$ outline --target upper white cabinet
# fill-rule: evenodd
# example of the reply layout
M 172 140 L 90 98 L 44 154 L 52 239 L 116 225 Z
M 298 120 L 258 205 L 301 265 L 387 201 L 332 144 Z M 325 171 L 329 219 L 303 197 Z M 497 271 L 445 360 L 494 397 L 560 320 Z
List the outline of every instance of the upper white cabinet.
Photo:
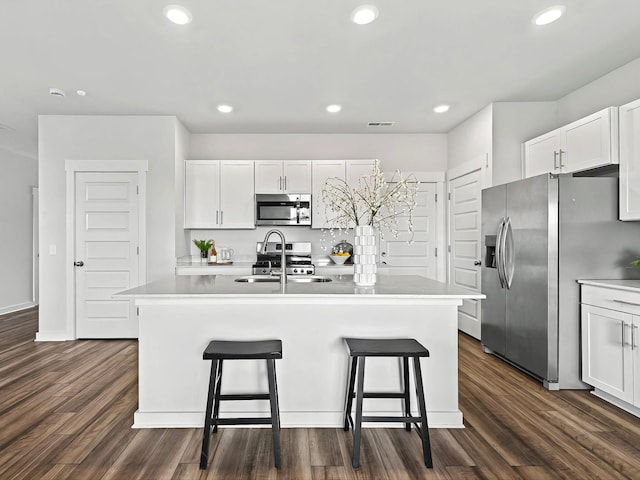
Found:
M 280 193 L 309 193 L 311 190 L 312 168 L 312 162 L 308 160 L 255 160 L 255 193 L 259 194 Z
M 610 164 L 618 164 L 618 110 L 614 107 L 609 107 L 548 133 L 528 141 L 524 143 L 525 170 L 524 174 L 526 178 L 544 173 L 567 173 L 576 172 Z
M 619 173 L 620 187 L 620 203 L 619 214 L 621 220 L 640 220 L 640 99 L 619 107 L 619 137 L 620 169 Z
M 327 179 L 335 177 L 345 179 L 345 160 L 317 160 L 312 163 L 312 228 L 329 228 L 335 226 L 328 217 L 322 198 L 322 189 Z
M 185 228 L 220 229 L 232 229 L 255 228 L 254 197 L 254 161 L 202 160 L 186 160 L 185 165 Z
M 336 226 L 332 219 L 327 217 L 327 210 L 322 199 L 322 190 L 325 183 L 328 178 L 336 177 L 344 180 L 350 185 L 357 186 L 362 176 L 370 175 L 377 160 L 371 159 L 363 160 L 317 160 L 312 162 L 312 228 L 331 228 Z

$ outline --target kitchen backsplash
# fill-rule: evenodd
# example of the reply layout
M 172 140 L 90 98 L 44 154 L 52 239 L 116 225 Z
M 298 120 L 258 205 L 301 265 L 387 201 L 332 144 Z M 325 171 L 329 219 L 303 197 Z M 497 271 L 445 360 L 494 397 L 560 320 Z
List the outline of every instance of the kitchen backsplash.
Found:
M 234 257 L 245 258 L 255 258 L 256 243 L 262 240 L 271 227 L 255 227 L 257 229 L 247 230 L 189 230 L 189 243 L 191 250 L 184 255 L 198 255 L 198 250 L 193 243 L 193 239 L 215 239 L 217 249 L 225 247 L 234 249 Z M 346 232 L 325 230 L 313 229 L 309 227 L 291 226 L 283 226 L 281 227 L 272 227 L 281 230 L 284 234 L 287 242 L 294 241 L 310 241 L 312 245 L 312 255 L 328 255 L 332 246 L 344 239 L 353 244 L 353 230 Z M 274 236 L 269 240 L 277 241 L 278 237 Z

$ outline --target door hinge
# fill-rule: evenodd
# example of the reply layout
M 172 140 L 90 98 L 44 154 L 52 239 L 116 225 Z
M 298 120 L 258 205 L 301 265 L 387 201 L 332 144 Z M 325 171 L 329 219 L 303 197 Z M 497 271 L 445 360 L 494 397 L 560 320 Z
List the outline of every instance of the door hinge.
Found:
M 448 200 L 451 200 L 451 194 L 449 191 L 448 196 Z
M 139 255 L 139 246 L 137 246 L 136 249 L 136 254 Z
M 448 245 L 447 250 L 450 254 L 451 251 L 451 247 L 452 246 Z
M 136 195 L 139 195 L 139 187 L 140 186 L 136 185 Z
M 139 307 L 136 307 L 136 316 L 139 316 Z
M 436 192 L 435 197 L 435 201 L 437 204 L 438 199 L 438 195 Z
M 438 250 L 436 246 L 435 251 L 435 257 L 439 256 L 438 255 Z

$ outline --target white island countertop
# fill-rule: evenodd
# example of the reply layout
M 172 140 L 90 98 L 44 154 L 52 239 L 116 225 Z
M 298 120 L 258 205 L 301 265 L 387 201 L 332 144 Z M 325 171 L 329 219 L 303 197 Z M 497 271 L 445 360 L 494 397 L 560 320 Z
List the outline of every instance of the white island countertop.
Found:
M 184 299 L 192 297 L 200 298 L 213 297 L 247 296 L 264 298 L 291 297 L 329 297 L 335 299 L 339 297 L 377 297 L 440 299 L 481 299 L 483 295 L 419 276 L 404 275 L 400 276 L 380 276 L 375 287 L 358 287 L 353 282 L 353 275 L 340 275 L 328 276 L 333 281 L 327 282 L 299 283 L 289 282 L 284 287 L 278 282 L 261 282 L 251 283 L 234 281 L 240 275 L 201 275 L 199 276 L 173 276 L 118 293 L 116 297 L 134 298 L 138 299 L 167 297 Z

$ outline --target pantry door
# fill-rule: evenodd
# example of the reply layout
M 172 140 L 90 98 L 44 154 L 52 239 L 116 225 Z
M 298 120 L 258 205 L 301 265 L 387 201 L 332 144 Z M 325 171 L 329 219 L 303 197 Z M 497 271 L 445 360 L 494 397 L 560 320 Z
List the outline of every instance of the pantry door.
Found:
M 482 166 L 454 177 L 450 176 L 448 181 L 449 221 L 449 283 L 457 287 L 461 287 L 476 293 L 481 293 L 481 191 L 483 187 L 484 172 Z M 475 338 L 480 340 L 481 328 L 481 316 L 480 301 L 472 299 L 463 299 L 463 305 L 458 308 L 458 329 Z
M 128 300 L 111 298 L 114 293 L 139 285 L 140 272 L 140 229 L 138 172 L 75 172 L 75 254 L 74 258 L 76 338 L 138 338 L 138 321 L 134 303 Z

